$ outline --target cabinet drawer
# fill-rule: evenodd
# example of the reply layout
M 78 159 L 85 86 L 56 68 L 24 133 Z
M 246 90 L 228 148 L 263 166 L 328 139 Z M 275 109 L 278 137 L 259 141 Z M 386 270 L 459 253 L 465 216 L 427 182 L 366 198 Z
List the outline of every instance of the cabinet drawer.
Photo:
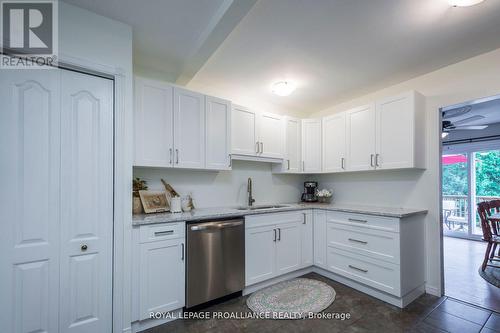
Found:
M 327 214 L 327 222 L 331 222 L 366 228 L 381 230 L 395 232 L 399 232 L 399 219 L 397 218 L 382 217 L 378 216 L 360 214 L 348 213 L 329 211 Z
M 398 265 L 393 264 L 363 257 L 353 253 L 329 247 L 327 255 L 328 270 L 332 272 L 343 276 L 377 289 L 400 297 L 400 269 Z
M 180 222 L 178 223 L 171 223 L 142 226 L 140 228 L 140 243 L 144 243 L 163 240 L 180 238 L 184 238 L 185 234 L 185 222 Z
M 328 222 L 327 225 L 327 242 L 328 246 L 333 246 L 345 250 L 353 252 L 376 259 L 387 261 L 398 265 L 400 260 L 399 241 L 399 234 L 397 233 L 365 228 L 354 227 L 344 224 Z

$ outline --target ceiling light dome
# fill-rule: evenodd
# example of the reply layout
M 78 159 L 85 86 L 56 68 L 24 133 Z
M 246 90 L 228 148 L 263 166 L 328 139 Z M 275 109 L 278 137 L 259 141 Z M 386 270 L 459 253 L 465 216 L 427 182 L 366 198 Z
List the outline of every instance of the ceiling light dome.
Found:
M 472 6 L 480 3 L 484 1 L 485 0 L 448 0 L 448 3 L 453 6 L 460 7 Z
M 275 94 L 279 96 L 287 96 L 291 94 L 296 88 L 296 86 L 293 82 L 287 81 L 281 81 L 274 83 L 272 86 L 272 92 Z

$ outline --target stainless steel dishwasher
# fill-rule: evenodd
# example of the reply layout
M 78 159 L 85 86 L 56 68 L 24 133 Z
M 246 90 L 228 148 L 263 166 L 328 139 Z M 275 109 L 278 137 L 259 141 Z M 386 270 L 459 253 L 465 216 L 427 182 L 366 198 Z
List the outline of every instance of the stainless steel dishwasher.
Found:
M 245 281 L 245 240 L 244 219 L 237 219 L 191 223 L 187 224 L 187 242 L 186 307 L 188 308 L 243 290 Z

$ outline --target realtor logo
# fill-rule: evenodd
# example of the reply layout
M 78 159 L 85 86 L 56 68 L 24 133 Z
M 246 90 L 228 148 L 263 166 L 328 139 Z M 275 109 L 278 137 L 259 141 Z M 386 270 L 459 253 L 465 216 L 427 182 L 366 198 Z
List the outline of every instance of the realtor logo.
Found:
M 58 39 L 57 30 L 57 1 L 14 1 L 1 1 L 1 37 L 2 57 L 0 65 L 1 68 L 47 68 L 56 64 Z

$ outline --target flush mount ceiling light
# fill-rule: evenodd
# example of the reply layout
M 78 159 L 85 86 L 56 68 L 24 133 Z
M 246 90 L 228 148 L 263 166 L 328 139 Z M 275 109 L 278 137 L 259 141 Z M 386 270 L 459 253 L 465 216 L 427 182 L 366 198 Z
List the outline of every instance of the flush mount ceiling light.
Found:
M 272 86 L 272 92 L 277 95 L 280 96 L 287 96 L 291 94 L 296 88 L 295 84 L 293 82 L 287 81 L 281 81 L 274 83 Z
M 485 0 L 448 0 L 448 2 L 451 6 L 458 7 L 463 7 L 472 6 L 480 3 L 484 1 Z

